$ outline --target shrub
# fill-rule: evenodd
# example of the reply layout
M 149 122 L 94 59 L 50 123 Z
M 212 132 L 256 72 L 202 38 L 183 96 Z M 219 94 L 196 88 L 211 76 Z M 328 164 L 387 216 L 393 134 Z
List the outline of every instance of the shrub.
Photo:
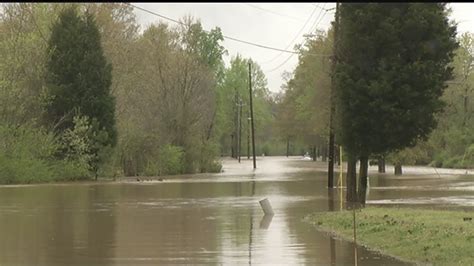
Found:
M 183 172 L 184 162 L 184 152 L 182 148 L 168 144 L 163 146 L 159 149 L 158 160 L 158 167 L 159 171 L 158 175 L 168 175 L 179 174 Z
M 57 146 L 54 140 L 54 136 L 40 129 L 35 129 L 30 126 L 20 126 L 16 127 L 10 126 L 0 126 L 0 183 L 29 183 L 37 181 L 42 182 L 49 181 L 54 177 L 48 161 L 52 156 Z
M 37 128 L 31 125 L 23 125 L 18 127 L 6 126 L 0 126 L 0 183 L 8 184 L 15 183 L 29 183 L 48 182 L 58 180 L 68 180 L 88 177 L 89 175 L 87 164 L 80 160 L 68 159 L 57 159 L 54 155 L 61 146 L 52 133 L 48 132 L 42 128 Z
M 203 173 L 208 172 L 214 173 L 217 172 L 221 172 L 222 168 L 222 166 L 220 162 L 215 159 L 218 157 L 219 150 L 219 146 L 215 143 L 210 141 L 207 141 L 201 145 L 201 152 L 199 156 L 199 172 Z

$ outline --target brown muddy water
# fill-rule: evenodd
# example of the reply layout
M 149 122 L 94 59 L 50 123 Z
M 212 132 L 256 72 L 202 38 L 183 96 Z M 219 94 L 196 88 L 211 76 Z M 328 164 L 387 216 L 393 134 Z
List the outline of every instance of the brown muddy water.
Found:
M 326 183 L 325 163 L 304 161 L 299 158 L 266 157 L 257 159 L 258 170 L 253 171 L 251 160 L 243 160 L 241 165 L 234 160 L 224 160 L 224 173 L 167 177 L 162 181 L 138 182 L 134 179 L 118 182 L 100 182 L 14 186 L 0 186 L 0 265 L 219 265 L 355 265 L 355 248 L 357 248 L 357 265 L 404 265 L 404 263 L 345 241 L 335 239 L 303 222 L 302 218 L 309 213 L 339 208 L 339 190 L 334 190 L 329 201 Z M 466 176 L 443 175 L 442 176 L 414 172 L 401 177 L 371 174 L 369 204 L 459 207 L 468 209 L 474 206 L 474 178 Z M 269 198 L 275 213 L 274 217 L 265 217 L 258 203 L 263 198 Z

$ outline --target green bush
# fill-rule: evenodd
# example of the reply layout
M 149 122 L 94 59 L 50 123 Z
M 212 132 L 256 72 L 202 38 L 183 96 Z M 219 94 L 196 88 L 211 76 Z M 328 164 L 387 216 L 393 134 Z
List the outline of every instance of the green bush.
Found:
M 168 144 L 163 146 L 159 149 L 158 162 L 159 171 L 159 175 L 169 175 L 178 174 L 182 173 L 183 169 L 184 152 L 182 148 Z
M 218 161 L 213 161 L 210 165 L 207 172 L 212 173 L 218 173 L 222 172 L 222 163 Z
M 215 160 L 218 156 L 219 151 L 219 147 L 218 144 L 210 141 L 208 141 L 201 144 L 201 151 L 199 155 L 199 172 L 202 173 L 212 173 L 221 172 L 222 168 L 222 166 L 220 162 Z
M 120 155 L 118 150 L 116 147 L 112 148 L 108 146 L 101 151 L 99 155 L 99 156 L 104 159 L 101 159 L 102 162 L 98 170 L 98 176 L 103 177 L 104 177 L 114 178 L 125 175 L 120 167 Z
M 80 161 L 75 160 L 57 159 L 54 155 L 61 146 L 56 139 L 53 134 L 41 128 L 36 128 L 30 124 L 16 127 L 0 126 L 0 166 L 0 183 L 8 184 L 15 183 L 30 183 L 47 182 L 59 180 L 67 180 L 88 177 L 89 173 L 87 165 Z
M 147 154 L 146 159 L 146 166 L 144 170 L 144 174 L 148 176 L 152 176 L 169 175 L 179 174 L 183 172 L 183 168 L 184 152 L 182 148 L 168 144 L 163 146 L 158 149 L 157 153 L 151 153 Z
M 48 163 L 44 160 L 36 158 L 32 158 L 20 157 L 13 158 L 5 156 L 5 154 L 0 154 L 0 183 L 5 184 L 21 183 L 25 183 L 48 182 L 54 180 L 54 173 Z
M 89 169 L 89 165 L 85 164 L 84 162 L 78 161 L 57 160 L 57 161 L 52 162 L 52 167 L 54 175 L 54 181 L 69 181 L 76 180 L 91 179 L 92 175 Z
M 451 157 L 445 160 L 442 165 L 443 165 L 443 167 L 449 168 L 453 168 L 459 163 L 459 159 L 458 156 L 453 156 L 455 157 Z
M 30 126 L 22 126 L 16 127 L 0 126 L 0 157 L 0 183 L 19 183 L 44 182 L 53 179 L 53 173 L 48 161 L 52 157 L 57 146 L 52 135 L 47 133 L 43 130 L 38 129 L 34 129 Z

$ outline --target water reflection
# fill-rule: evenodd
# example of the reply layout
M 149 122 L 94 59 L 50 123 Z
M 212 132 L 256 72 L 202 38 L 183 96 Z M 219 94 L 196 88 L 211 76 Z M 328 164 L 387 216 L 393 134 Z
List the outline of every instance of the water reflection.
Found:
M 335 239 L 332 237 L 329 238 L 330 255 L 331 261 L 331 265 L 336 265 L 336 256 Z M 334 201 L 336 200 L 335 197 L 334 189 L 330 188 L 328 188 L 328 211 L 335 211 L 334 205 L 335 205 Z
M 263 229 L 268 229 L 270 225 L 274 215 L 270 214 L 265 214 L 262 218 L 260 222 L 260 227 L 258 228 Z
M 250 220 L 249 239 L 249 245 L 248 249 L 249 253 L 249 265 L 253 264 L 252 263 L 252 247 L 253 229 L 253 208 L 251 208 Z M 255 193 L 255 188 L 256 184 L 254 180 L 252 182 L 251 180 L 252 188 L 251 193 L 251 197 L 254 197 Z M 253 174 L 252 179 L 256 178 L 255 177 Z
M 85 258 L 94 264 L 111 265 L 109 257 L 113 257 L 113 250 L 112 245 L 115 241 L 115 221 L 113 217 L 115 210 L 114 206 L 104 210 L 91 199 L 103 197 L 103 191 L 98 187 L 78 190 L 67 187 L 57 191 L 54 187 L 41 186 L 37 187 L 6 189 L 2 191 L 2 202 L 0 216 L 0 229 L 1 233 L 0 250 L 0 265 L 65 265 L 72 261 L 80 261 Z M 16 210 L 13 212 L 4 212 L 5 209 Z
M 402 264 L 393 259 L 368 250 L 363 247 L 357 247 L 358 260 L 354 259 L 355 252 L 353 243 L 339 240 L 318 231 L 301 220 L 309 212 L 340 210 L 340 189 L 327 190 L 326 183 L 325 165 L 312 162 L 265 157 L 259 159 L 257 170 L 252 171 L 252 161 L 242 158 L 242 163 L 225 161 L 225 172 L 221 174 L 170 177 L 161 182 L 84 183 L 80 184 L 21 186 L 0 186 L 0 265 L 160 265 L 181 264 L 228 265 L 257 264 L 276 265 L 351 265 L 357 263 L 365 265 Z M 373 188 L 380 187 L 422 185 L 422 180 L 384 180 L 371 178 L 371 200 L 392 199 L 417 195 L 420 191 L 399 191 Z M 275 213 L 274 217 L 265 216 L 258 203 L 262 198 L 269 198 Z M 474 195 L 473 191 L 455 190 L 431 192 L 442 197 Z M 470 180 L 460 180 L 466 185 Z

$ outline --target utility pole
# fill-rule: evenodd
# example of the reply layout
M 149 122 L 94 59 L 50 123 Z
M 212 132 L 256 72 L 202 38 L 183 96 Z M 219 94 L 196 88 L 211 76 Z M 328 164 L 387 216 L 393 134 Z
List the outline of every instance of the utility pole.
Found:
M 248 111 L 248 115 L 247 119 L 248 123 L 247 130 L 247 159 L 250 159 L 250 123 L 251 119 L 250 115 L 250 111 Z
M 238 138 L 239 140 L 238 131 L 238 116 L 239 112 L 238 105 L 238 93 L 237 88 L 234 88 L 234 94 L 233 117 L 234 126 L 233 129 L 233 136 L 232 147 L 234 152 L 232 157 L 236 159 L 238 159 L 239 148 L 238 147 Z M 235 140 L 234 138 L 235 136 Z
M 251 76 L 252 78 L 251 69 L 251 62 L 249 62 L 249 86 L 250 102 L 250 106 L 251 122 L 252 138 L 252 142 L 253 162 L 253 168 L 256 169 L 256 160 L 255 141 L 254 120 L 253 110 L 253 106 L 252 97 L 253 99 L 252 87 Z
M 231 137 L 231 157 L 234 158 L 235 158 L 234 155 L 235 157 L 234 150 L 234 135 L 232 132 Z
M 339 15 L 338 10 L 339 4 L 337 1 L 336 5 L 335 18 L 334 28 L 333 47 L 333 52 L 331 70 L 331 85 L 330 104 L 331 104 L 330 108 L 329 129 L 329 141 L 328 175 L 328 188 L 333 188 L 334 178 L 334 125 L 335 101 L 335 77 L 334 79 L 335 74 L 335 70 L 337 58 L 337 41 L 339 22 Z
M 243 106 L 241 97 L 239 97 L 238 112 L 238 146 L 237 151 L 238 149 L 238 161 L 240 164 L 241 160 L 241 131 L 242 127 L 241 123 L 242 111 L 242 106 Z

